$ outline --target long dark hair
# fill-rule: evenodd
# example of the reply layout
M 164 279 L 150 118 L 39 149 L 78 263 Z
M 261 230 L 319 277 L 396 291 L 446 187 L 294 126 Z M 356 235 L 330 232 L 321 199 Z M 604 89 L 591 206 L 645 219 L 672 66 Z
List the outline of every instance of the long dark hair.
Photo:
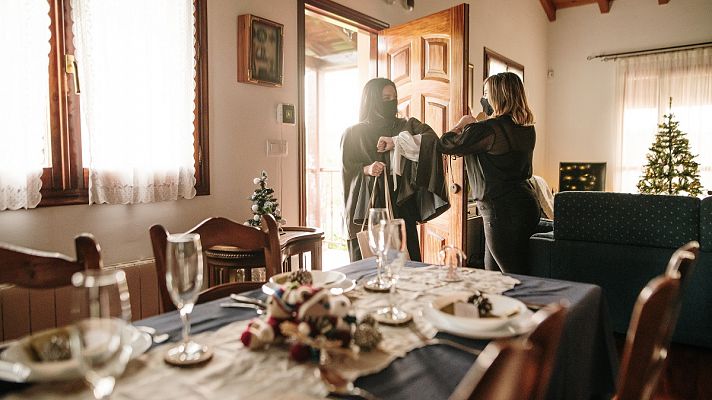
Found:
M 383 89 L 388 85 L 392 86 L 395 90 L 396 86 L 391 80 L 384 78 L 375 78 L 368 81 L 363 88 L 360 110 L 359 121 L 362 122 L 375 122 L 384 118 L 377 110 L 377 104 L 382 103 Z

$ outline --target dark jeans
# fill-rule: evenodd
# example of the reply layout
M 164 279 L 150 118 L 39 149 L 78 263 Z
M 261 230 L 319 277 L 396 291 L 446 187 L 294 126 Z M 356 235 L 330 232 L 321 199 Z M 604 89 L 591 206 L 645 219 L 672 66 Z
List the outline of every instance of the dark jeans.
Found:
M 528 274 L 529 272 L 527 257 L 529 237 L 535 233 L 539 220 L 540 212 L 537 200 L 533 196 L 523 193 L 515 195 L 506 195 L 493 201 L 477 201 L 478 208 L 483 218 L 484 230 L 486 244 L 484 261 L 486 270 L 500 270 L 505 273 Z

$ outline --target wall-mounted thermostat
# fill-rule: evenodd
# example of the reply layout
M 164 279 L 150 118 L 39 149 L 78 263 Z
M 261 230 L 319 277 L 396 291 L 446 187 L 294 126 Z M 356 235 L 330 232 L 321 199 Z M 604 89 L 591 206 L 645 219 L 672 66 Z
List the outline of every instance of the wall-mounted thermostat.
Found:
M 293 125 L 295 125 L 296 119 L 295 110 L 295 106 L 292 104 L 278 104 L 277 113 L 277 119 L 278 123 Z

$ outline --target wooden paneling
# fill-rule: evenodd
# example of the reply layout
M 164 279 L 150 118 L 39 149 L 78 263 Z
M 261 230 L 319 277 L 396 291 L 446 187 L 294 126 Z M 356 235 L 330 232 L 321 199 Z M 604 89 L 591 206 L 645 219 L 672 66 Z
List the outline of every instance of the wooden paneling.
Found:
M 399 96 L 398 112 L 399 112 L 400 117 L 408 119 L 412 114 L 411 111 L 411 100 L 410 96 L 405 96 L 403 97 Z
M 422 48 L 423 60 L 421 74 L 421 79 L 425 80 L 427 79 L 438 80 L 447 83 L 449 82 L 448 66 L 449 62 L 449 39 L 446 37 L 434 37 L 424 36 L 422 39 Z
M 39 289 L 29 289 L 30 309 L 30 325 L 32 331 L 38 331 L 54 327 L 56 326 L 55 297 L 54 289 L 47 290 Z
M 402 85 L 411 82 L 411 45 L 407 45 L 394 50 L 388 53 L 388 67 L 387 65 L 388 77 L 397 85 Z
M 448 131 L 448 116 L 449 112 L 448 107 L 448 100 L 429 96 L 422 96 L 421 104 L 423 108 L 422 113 L 424 117 L 424 122 L 431 126 L 439 136 Z
M 2 299 L 3 319 L 2 324 L 4 335 L 4 340 L 8 340 L 18 338 L 26 334 L 31 331 L 30 316 L 30 309 L 29 290 L 25 289 L 13 287 L 3 291 Z

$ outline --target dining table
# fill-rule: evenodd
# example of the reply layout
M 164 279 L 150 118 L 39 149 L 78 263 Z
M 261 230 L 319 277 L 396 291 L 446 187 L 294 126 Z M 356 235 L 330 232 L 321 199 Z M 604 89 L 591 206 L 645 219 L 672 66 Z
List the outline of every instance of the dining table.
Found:
M 315 366 L 305 366 L 288 359 L 286 349 L 276 346 L 266 351 L 250 351 L 241 344 L 240 336 L 248 321 L 256 317 L 256 310 L 222 307 L 228 298 L 196 305 L 191 316 L 191 333 L 198 340 L 209 340 L 215 351 L 214 357 L 204 365 L 187 368 L 170 367 L 161 360 L 167 344 L 153 345 L 148 352 L 131 361 L 122 377 L 118 379 L 113 399 L 182 399 L 322 398 L 329 395 L 328 389 L 306 390 L 321 383 L 314 373 Z M 568 310 L 550 383 L 547 399 L 586 399 L 609 398 L 615 390 L 618 361 L 606 299 L 601 288 L 595 285 L 520 275 L 503 275 L 512 285 L 503 294 L 521 301 L 533 310 L 554 302 L 568 304 Z M 394 336 L 388 343 L 394 350 L 389 358 L 380 359 L 356 376 L 355 385 L 382 399 L 447 399 L 476 360 L 476 355 L 451 346 L 441 345 L 414 344 L 417 336 L 406 346 L 405 336 Z M 72 382 L 0 385 L 0 394 L 8 398 L 92 398 L 81 381 Z M 157 332 L 171 335 L 167 343 L 181 341 L 182 324 L 178 311 L 173 311 L 137 321 L 133 324 L 154 327 Z M 358 283 L 374 274 L 376 267 L 375 258 L 368 258 L 337 269 Z M 430 326 L 431 336 L 456 342 L 473 349 L 484 349 L 490 339 L 472 339 L 434 330 Z M 418 271 L 435 268 L 424 263 L 406 260 L 404 271 Z M 268 296 L 259 290 L 243 294 L 263 300 Z M 477 270 L 478 274 L 496 277 L 497 272 Z M 388 327 L 394 332 L 408 332 L 406 327 Z M 414 299 L 419 295 L 406 292 L 407 286 L 404 281 L 403 293 Z

